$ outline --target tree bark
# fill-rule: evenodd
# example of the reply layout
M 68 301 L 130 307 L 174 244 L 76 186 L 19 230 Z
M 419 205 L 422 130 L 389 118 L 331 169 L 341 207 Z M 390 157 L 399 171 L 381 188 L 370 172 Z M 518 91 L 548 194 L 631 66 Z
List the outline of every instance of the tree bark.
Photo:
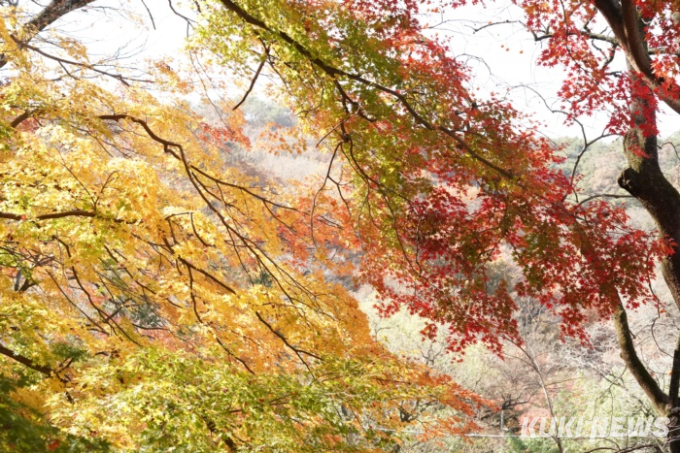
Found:
M 673 241 L 674 252 L 664 257 L 661 262 L 662 274 L 676 305 L 680 308 L 680 205 L 680 193 L 664 176 L 659 164 L 657 137 L 649 132 L 657 129 L 656 106 L 651 104 L 657 97 L 680 114 L 680 102 L 659 91 L 661 81 L 654 73 L 644 31 L 645 25 L 641 19 L 638 9 L 632 0 L 594 0 L 595 6 L 608 22 L 620 46 L 624 51 L 628 64 L 628 75 L 634 88 L 630 108 L 633 123 L 624 140 L 624 152 L 628 165 L 618 178 L 618 184 L 640 202 L 655 222 L 661 239 Z M 668 440 L 671 453 L 680 453 L 680 405 L 678 399 L 678 388 L 680 384 L 680 336 L 675 351 L 668 395 L 664 394 L 643 364 L 638 359 L 632 342 L 624 308 L 620 305 L 614 317 L 622 357 L 627 366 L 660 414 L 666 416 L 671 420 Z
M 618 178 L 619 185 L 639 201 L 655 222 L 661 239 L 673 241 L 674 253 L 664 256 L 661 261 L 662 275 L 676 305 L 680 309 L 680 251 L 677 247 L 680 243 L 680 193 L 664 176 L 659 164 L 657 136 L 645 136 L 643 131 L 656 129 L 656 120 L 655 109 L 648 104 L 655 94 L 648 87 L 636 93 L 631 103 L 631 110 L 634 126 L 626 135 L 624 141 L 624 152 L 628 165 Z M 660 414 L 668 416 L 671 421 L 669 428 L 668 440 L 671 453 L 680 453 L 680 406 L 678 402 L 678 384 L 680 380 L 680 342 L 675 352 L 670 382 L 669 394 L 665 402 L 653 396 L 643 387 Z M 629 370 L 635 375 L 635 370 L 645 366 L 628 359 L 622 347 L 622 356 Z M 631 67 L 629 73 L 632 83 L 642 85 Z
M 23 42 L 28 43 L 38 33 L 42 31 L 48 26 L 65 15 L 73 11 L 81 8 L 93 2 L 95 0 L 52 0 L 42 11 L 26 23 L 23 28 L 25 34 L 22 38 Z M 6 55 L 0 53 L 0 69 L 4 67 L 8 62 Z

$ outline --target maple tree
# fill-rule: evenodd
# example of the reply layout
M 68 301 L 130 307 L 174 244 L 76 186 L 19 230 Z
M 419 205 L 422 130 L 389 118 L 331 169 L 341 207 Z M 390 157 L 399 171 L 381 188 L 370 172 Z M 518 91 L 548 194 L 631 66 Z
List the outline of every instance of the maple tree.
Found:
M 584 198 L 575 178 L 560 171 L 554 147 L 525 124 L 529 120 L 500 95 L 477 96 L 469 68 L 450 51 L 445 39 L 424 35 L 419 15 L 465 3 L 379 0 L 225 0 L 197 3 L 191 51 L 246 81 L 245 96 L 221 108 L 234 110 L 220 127 L 204 123 L 181 99 L 203 81 L 188 79 L 159 60 L 148 69 L 154 85 L 173 99 L 160 101 L 147 88 L 149 81 L 91 62 L 83 45 L 46 27 L 91 1 L 55 0 L 31 18 L 9 4 L 0 24 L 3 67 L 11 68 L 2 87 L 2 143 L 3 333 L 0 350 L 7 373 L 1 414 L 19 415 L 22 428 L 40 430 L 38 441 L 51 448 L 93 448 L 93 443 L 134 450 L 141 446 L 277 450 L 388 449 L 409 415 L 409 403 L 425 397 L 465 413 L 474 397 L 444 378 L 417 367 L 405 367 L 372 340 L 363 315 L 344 288 L 325 282 L 324 271 L 343 272 L 335 254 L 361 249 L 359 278 L 377 289 L 385 315 L 403 306 L 433 322 L 423 333 L 430 336 L 441 322 L 449 329 L 449 350 L 459 352 L 478 341 L 499 352 L 506 340 L 521 343 L 514 314 L 518 299 L 530 296 L 560 316 L 564 333 L 587 341 L 583 325 L 592 315 L 615 320 L 623 360 L 659 412 L 678 424 L 680 354 L 677 349 L 668 392 L 663 391 L 636 355 L 625 308 L 658 302 L 649 287 L 658 261 L 677 304 L 680 300 L 679 197 L 658 166 L 655 115 L 660 100 L 678 112 L 677 61 L 678 41 L 673 2 L 517 2 L 527 14 L 526 27 L 547 45 L 540 62 L 567 67 L 569 75 L 561 92 L 571 119 L 603 108 L 611 111 L 610 131 L 623 134 L 629 166 L 618 181 L 658 221 L 658 237 L 631 227 L 624 210 L 601 197 Z M 237 169 L 224 165 L 219 151 L 226 141 L 248 146 L 238 108 L 265 73 L 278 81 L 272 86 L 297 114 L 302 132 L 319 138 L 317 147 L 329 150 L 329 168 L 320 187 L 293 190 L 260 185 Z M 524 276 L 515 284 L 497 276 L 495 262 L 508 255 Z M 59 53 L 47 51 L 33 41 L 42 31 L 58 42 Z M 439 427 L 457 433 L 470 427 L 464 419 L 439 420 Z M 628 71 L 608 70 L 617 52 L 627 57 Z M 117 81 L 115 89 L 90 78 Z M 598 22 L 611 31 L 592 32 Z
M 523 124 L 528 120 L 499 95 L 477 98 L 468 68 L 447 49 L 446 41 L 424 36 L 418 14 L 460 6 L 466 2 L 360 1 L 267 2 L 221 0 L 221 6 L 210 12 L 201 43 L 224 58 L 225 63 L 242 66 L 248 59 L 267 62 L 284 84 L 286 92 L 308 125 L 328 132 L 324 138 L 333 155 L 324 187 L 336 190 L 350 215 L 365 252 L 360 272 L 382 295 L 387 315 L 402 306 L 433 321 L 428 335 L 439 321 L 450 327 L 450 350 L 459 351 L 478 340 L 499 351 L 504 340 L 519 341 L 514 316 L 516 298 L 533 297 L 561 318 L 564 333 L 587 340 L 582 327 L 591 313 L 614 321 L 623 360 L 658 412 L 671 418 L 670 450 L 680 451 L 677 435 L 680 350 L 676 347 L 668 392 L 662 389 L 637 356 L 625 309 L 658 302 L 649 287 L 658 261 L 677 305 L 680 301 L 679 213 L 678 192 L 662 174 L 658 161 L 656 112 L 660 101 L 679 113 L 677 4 L 673 2 L 617 1 L 572 2 L 516 1 L 526 14 L 525 25 L 538 41 L 548 43 L 538 62 L 568 69 L 560 95 L 570 120 L 602 110 L 610 113 L 609 132 L 625 135 L 624 150 L 629 166 L 621 175 L 618 183 L 643 205 L 658 225 L 658 237 L 630 226 L 624 208 L 609 203 L 605 197 L 585 197 L 575 178 L 556 169 L 558 159 L 549 143 Z M 507 253 L 524 275 L 512 288 L 504 278 L 492 279 L 494 261 Z M 627 60 L 627 71 L 615 70 L 611 65 L 619 53 Z M 253 44 L 256 57 L 242 51 L 247 42 Z
M 36 14 L 3 3 L 0 33 L 3 75 L 0 97 L 1 170 L 0 197 L 1 277 L 0 396 L 1 443 L 12 451 L 337 451 L 382 451 L 396 448 L 404 425 L 418 423 L 428 426 L 428 435 L 465 432 L 475 426 L 467 416 L 481 400 L 445 377 L 391 355 L 371 337 L 367 320 L 345 288 L 326 280 L 324 272 L 343 273 L 343 263 L 331 259 L 339 240 L 329 214 L 334 208 L 326 196 L 301 196 L 296 190 L 261 181 L 224 161 L 226 146 L 250 147 L 239 110 L 224 116 L 222 125 L 207 124 L 183 100 L 198 82 L 186 79 L 161 59 L 131 74 L 108 62 L 93 61 L 84 45 L 48 26 L 66 14 L 88 5 L 89 1 L 55 0 Z M 421 408 L 449 407 L 444 417 Z

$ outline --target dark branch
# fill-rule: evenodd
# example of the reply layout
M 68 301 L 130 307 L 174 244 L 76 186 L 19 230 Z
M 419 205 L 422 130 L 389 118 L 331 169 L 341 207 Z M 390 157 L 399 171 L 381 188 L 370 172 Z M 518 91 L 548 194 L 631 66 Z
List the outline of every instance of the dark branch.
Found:
M 253 89 L 260 74 L 267 60 L 269 53 L 269 48 L 265 46 L 265 54 L 256 71 L 251 82 L 249 87 L 240 101 L 234 106 L 232 110 L 237 110 L 247 99 L 247 98 Z
M 663 392 L 656 381 L 651 375 L 637 355 L 627 319 L 627 312 L 620 301 L 613 315 L 617 339 L 621 353 L 621 357 L 626 364 L 626 366 L 653 404 L 661 414 L 665 414 L 670 401 L 669 396 Z
M 26 45 L 36 35 L 58 19 L 73 11 L 81 8 L 93 2 L 95 0 L 52 0 L 43 10 L 24 25 L 23 29 L 25 37 L 19 44 Z M 8 62 L 7 58 L 5 54 L 0 54 L 0 68 L 4 67 Z
M 47 376 L 51 376 L 55 374 L 54 370 L 52 368 L 45 366 L 36 364 L 33 360 L 20 354 L 13 351 L 0 344 L 0 354 L 1 354 L 31 369 L 39 372 Z

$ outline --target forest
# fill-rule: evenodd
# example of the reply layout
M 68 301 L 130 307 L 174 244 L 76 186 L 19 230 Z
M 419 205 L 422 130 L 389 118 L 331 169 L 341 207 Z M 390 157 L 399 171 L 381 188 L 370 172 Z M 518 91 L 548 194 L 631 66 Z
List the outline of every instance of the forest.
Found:
M 388 453 L 483 452 L 680 452 L 680 126 L 680 3 L 676 0 L 147 0 L 0 0 L 0 452 L 384 452 Z

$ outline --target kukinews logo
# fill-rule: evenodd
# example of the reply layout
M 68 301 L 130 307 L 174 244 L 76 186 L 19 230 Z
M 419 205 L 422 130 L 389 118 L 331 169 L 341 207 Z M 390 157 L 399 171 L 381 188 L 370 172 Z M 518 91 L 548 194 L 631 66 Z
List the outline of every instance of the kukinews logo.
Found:
M 649 437 L 665 438 L 669 431 L 670 419 L 663 417 L 626 417 L 600 418 L 589 419 L 581 417 L 523 417 L 520 437 L 536 438 L 541 437 L 582 438 L 615 438 L 636 437 L 640 438 Z

